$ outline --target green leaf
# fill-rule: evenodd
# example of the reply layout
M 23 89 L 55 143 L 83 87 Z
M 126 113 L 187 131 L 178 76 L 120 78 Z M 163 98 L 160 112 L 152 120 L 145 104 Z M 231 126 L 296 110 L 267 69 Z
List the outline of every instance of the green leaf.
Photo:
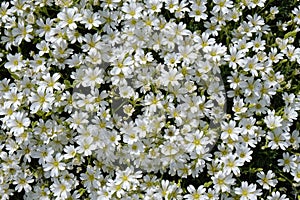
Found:
M 281 177 L 279 177 L 276 179 L 282 182 L 286 182 L 285 178 Z
M 46 115 L 47 118 L 49 116 L 53 113 L 51 112 L 47 112 Z
M 295 30 L 290 32 L 289 32 L 284 35 L 284 39 L 286 39 L 290 37 L 296 38 L 295 37 L 297 33 L 297 31 Z
M 39 116 L 44 116 L 45 113 L 43 111 L 39 110 L 35 113 Z
M 205 183 L 204 182 L 204 187 L 208 188 L 209 187 L 212 185 L 212 181 L 210 181 Z
M 64 85 L 66 86 L 66 90 L 67 89 L 71 88 L 71 84 L 69 80 L 64 80 Z
M 19 76 L 13 73 L 11 73 L 12 78 L 16 80 L 19 80 Z
M 32 123 L 31 121 L 31 127 L 33 128 L 39 123 L 37 121 L 33 121 Z
M 78 191 L 80 196 L 82 196 L 85 192 L 86 190 L 84 188 L 80 188 Z

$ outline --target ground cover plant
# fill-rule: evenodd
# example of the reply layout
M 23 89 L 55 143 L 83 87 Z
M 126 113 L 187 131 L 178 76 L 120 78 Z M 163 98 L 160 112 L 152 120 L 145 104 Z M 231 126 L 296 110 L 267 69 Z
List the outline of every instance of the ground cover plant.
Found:
M 248 200 L 262 199 L 273 200 L 300 199 L 300 122 L 299 118 L 300 102 L 300 51 L 299 44 L 300 6 L 298 0 L 281 1 L 277 0 L 147 0 L 13 0 L 1 2 L 0 9 L 0 64 L 0 195 L 1 199 L 146 199 L 196 199 L 237 199 Z

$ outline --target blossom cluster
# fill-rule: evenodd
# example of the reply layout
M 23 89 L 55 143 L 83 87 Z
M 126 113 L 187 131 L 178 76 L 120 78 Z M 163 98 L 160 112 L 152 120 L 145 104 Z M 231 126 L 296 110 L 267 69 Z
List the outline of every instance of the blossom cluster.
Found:
M 0 9 L 1 46 L 0 85 L 0 196 L 2 200 L 11 198 L 36 199 L 194 199 L 279 199 L 284 200 L 299 194 L 300 172 L 300 125 L 299 121 L 300 99 L 299 77 L 300 53 L 298 33 L 300 29 L 300 6 L 294 5 L 290 11 L 289 19 L 277 20 L 282 10 L 275 5 L 270 6 L 266 0 L 244 0 L 240 1 L 222 0 L 123 0 L 12 0 L 2 2 Z

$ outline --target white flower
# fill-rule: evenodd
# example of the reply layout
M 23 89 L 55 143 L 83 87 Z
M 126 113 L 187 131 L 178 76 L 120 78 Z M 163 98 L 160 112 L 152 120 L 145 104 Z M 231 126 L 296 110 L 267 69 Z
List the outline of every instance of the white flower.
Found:
M 117 194 L 116 195 L 119 199 L 123 196 L 127 194 L 126 193 L 125 191 L 121 186 L 121 184 L 116 184 L 116 182 L 114 180 L 110 179 L 107 182 L 108 190 L 111 195 L 113 194 Z
M 299 132 L 298 130 L 294 130 L 292 133 L 292 134 L 290 138 L 290 142 L 293 148 L 294 150 L 295 148 L 295 150 L 299 148 L 300 144 L 300 139 Z
M 268 170 L 267 174 L 266 175 L 263 171 L 258 173 L 257 172 L 257 176 L 261 179 L 257 180 L 257 184 L 258 183 L 263 186 L 263 189 L 269 190 L 271 186 L 272 187 L 275 187 L 278 182 L 277 179 L 272 179 L 275 178 L 275 174 L 271 171 L 273 170 Z
M 240 131 L 240 128 L 238 127 L 236 127 L 236 122 L 233 120 L 232 119 L 229 123 L 225 122 L 222 123 L 221 126 L 223 132 L 221 134 L 221 139 L 225 140 L 226 139 L 230 138 L 235 141 L 239 140 L 238 139 L 238 135 Z
M 185 199 L 190 200 L 207 200 L 208 198 L 205 194 L 206 189 L 201 185 L 201 187 L 200 185 L 196 191 L 195 187 L 193 185 L 189 185 L 187 188 L 187 189 L 189 193 L 185 195 L 184 196 Z
M 279 10 L 277 6 L 272 6 L 270 9 L 270 14 L 272 14 L 274 16 L 279 13 Z
M 200 22 L 201 18 L 203 20 L 206 20 L 208 16 L 205 12 L 206 12 L 207 8 L 205 5 L 201 4 L 202 5 L 193 4 L 191 10 L 192 11 L 188 13 L 190 17 L 194 17 L 196 22 Z
M 221 11 L 222 13 L 227 14 L 233 6 L 233 4 L 232 6 L 233 2 L 229 0 L 213 0 L 213 3 L 216 4 L 213 8 L 213 10 L 211 11 L 215 12 L 213 13 Z
M 299 26 L 300 24 L 300 6 L 297 7 L 292 10 L 292 13 L 296 16 L 294 18 L 294 22 L 298 24 Z
M 204 49 L 205 55 L 204 53 L 204 58 L 206 58 L 206 59 L 211 61 L 218 62 L 221 60 L 221 56 L 222 58 L 225 54 L 227 49 L 226 48 L 226 47 L 221 44 L 216 44 L 212 46 L 207 47 L 209 48 Z
M 143 7 L 138 3 L 136 3 L 132 1 L 130 3 L 126 3 L 123 5 L 121 10 L 125 13 L 126 13 L 125 15 L 125 19 L 129 19 L 133 18 L 136 19 L 140 17 L 141 17 L 141 13 L 143 9 Z
M 12 71 L 13 72 L 21 70 L 25 65 L 25 63 L 24 63 L 22 58 L 23 56 L 19 53 L 18 53 L 14 55 L 10 54 L 8 54 L 7 57 L 8 62 L 5 63 L 4 67 Z
M 188 152 L 192 152 L 194 151 L 198 154 L 199 154 L 207 147 L 208 143 L 208 138 L 204 136 L 204 135 L 203 131 L 196 130 L 195 133 L 190 133 L 185 136 L 185 140 L 187 141 L 187 144 L 186 148 Z
M 132 87 L 128 86 L 123 86 L 119 87 L 119 89 L 120 97 L 124 98 L 129 99 L 134 96 L 134 91 Z
M 178 72 L 176 68 L 172 69 L 171 69 L 168 71 L 163 70 L 162 73 L 161 77 L 160 78 L 161 82 L 164 86 L 168 86 L 170 84 L 171 86 L 175 86 L 180 84 L 180 82 L 179 81 L 183 79 L 183 75 L 182 74 Z
M 39 44 L 38 42 L 36 46 L 39 51 L 39 55 L 42 56 L 47 53 L 49 53 L 50 50 L 49 45 L 50 47 L 49 43 L 45 42 L 47 41 L 42 40 Z
M 18 92 L 18 89 L 16 87 L 12 87 L 9 92 L 5 93 L 4 93 L 3 97 L 5 100 L 4 104 L 4 108 L 8 108 L 12 106 L 16 108 L 20 106 L 22 101 L 23 97 L 24 94 L 22 92 Z
M 148 133 L 151 129 L 150 124 L 149 125 L 150 120 L 147 118 L 139 118 L 141 117 L 137 118 L 135 121 L 136 127 L 136 129 L 138 133 L 140 138 L 142 138 L 146 136 L 147 135 L 147 131 Z
M 116 173 L 116 184 L 121 186 L 123 189 L 128 190 L 130 189 L 132 185 L 139 185 L 139 180 L 137 179 L 142 177 L 142 172 L 140 171 L 133 172 L 133 167 L 128 167 L 123 171 L 121 171 L 121 170 Z
M 260 189 L 257 190 L 255 184 L 251 184 L 249 185 L 247 181 L 243 181 L 241 184 L 241 187 L 237 188 L 234 190 L 236 194 L 240 195 L 240 199 L 243 200 L 255 200 L 262 194 Z
M 166 25 L 166 32 L 167 30 L 169 35 L 170 33 L 170 37 L 174 36 L 175 37 L 175 41 L 178 42 L 182 42 L 184 38 L 183 37 L 183 36 L 187 36 L 191 35 L 191 33 L 190 31 L 186 29 L 186 24 L 185 24 L 181 22 L 177 23 L 171 22 L 173 23 L 169 23 L 167 27 Z
M 11 117 L 7 122 L 6 124 L 10 129 L 16 136 L 19 136 L 24 133 L 26 127 L 29 127 L 30 125 L 31 120 L 28 118 L 26 113 L 24 112 L 18 111 L 20 112 L 14 112 Z
M 264 119 L 264 121 L 269 129 L 274 130 L 274 129 L 282 126 L 281 122 L 284 120 L 280 117 L 282 116 L 276 116 L 273 114 L 269 113 L 269 115 L 267 115 Z
M 297 167 L 296 163 L 296 159 L 297 159 L 295 155 L 291 155 L 291 157 L 288 152 L 284 152 L 286 153 L 283 153 L 283 157 L 282 159 L 278 159 L 278 166 L 283 166 L 283 171 L 286 172 L 291 172 L 289 171 L 293 170 Z
M 134 128 L 134 126 L 133 122 L 129 123 L 125 123 L 123 127 L 119 130 L 123 133 L 123 141 L 126 143 L 131 145 L 132 144 L 138 141 L 139 139 L 137 129 Z
M 80 112 L 76 111 L 70 116 L 72 117 L 68 118 L 67 122 L 70 122 L 70 128 L 74 129 L 74 130 L 78 128 L 79 127 L 83 126 L 89 122 L 87 119 L 88 119 L 88 114 L 85 112 Z
M 58 198 L 55 199 L 59 199 L 64 200 L 71 196 L 70 193 L 71 189 L 71 185 L 66 181 L 62 180 L 54 179 L 54 183 L 50 186 L 51 191 L 52 191 L 54 196 Z
M 143 104 L 150 107 L 147 109 L 151 112 L 149 113 L 153 113 L 157 111 L 157 109 L 162 109 L 163 107 L 163 102 L 162 104 L 163 96 L 161 92 L 155 95 L 152 91 L 150 94 L 148 94 L 145 96 Z
M 32 176 L 28 176 L 24 173 L 17 175 L 14 181 L 13 182 L 14 185 L 16 185 L 15 188 L 18 192 L 20 192 L 24 189 L 25 192 L 27 193 L 32 190 L 32 186 L 31 188 L 30 183 L 33 183 L 34 181 L 34 180 Z
M 94 188 L 97 188 L 101 186 L 100 180 L 101 176 L 101 174 L 100 170 L 96 168 L 96 169 L 91 167 L 89 164 L 85 173 L 80 174 L 80 181 L 81 179 L 83 183 L 85 187 L 86 187 L 90 190 Z
M 236 47 L 236 46 L 229 48 L 229 53 L 231 54 L 224 56 L 224 60 L 228 61 L 229 62 L 229 66 L 233 68 L 234 69 L 238 68 L 237 67 L 237 66 L 241 66 L 245 63 L 244 62 L 243 58 L 245 57 L 245 53 L 243 51 L 239 51 Z
M 264 7 L 265 1 L 267 0 L 257 0 L 253 1 L 250 1 L 249 4 L 250 7 L 255 8 L 256 6 L 260 7 Z
M 214 185 L 215 190 L 218 191 L 224 192 L 229 191 L 231 186 L 235 184 L 235 179 L 233 178 L 231 173 L 227 175 L 224 172 L 220 171 L 218 172 L 212 176 L 212 180 Z
M 17 23 L 19 24 L 18 25 L 16 29 L 15 27 L 12 31 L 13 36 L 17 38 L 15 38 L 15 43 L 18 45 L 20 45 L 23 39 L 24 40 L 27 42 L 30 42 L 32 38 L 33 40 L 33 35 L 29 34 L 33 31 L 33 29 L 32 25 L 25 25 L 24 21 L 21 21 Z
M 165 62 L 167 65 L 172 67 L 177 66 L 177 65 L 180 61 L 180 57 L 178 53 L 171 53 L 167 54 L 164 58 Z
M 277 192 L 272 192 L 271 196 L 267 196 L 267 200 L 289 200 L 289 198 L 287 198 L 286 194 L 281 195 L 279 191 L 275 191 Z
M 1 4 L 0 11 L 0 15 L 1 19 L 3 22 L 4 23 L 6 22 L 9 17 L 12 13 L 12 10 L 7 8 L 9 8 L 9 2 L 2 2 Z
M 100 50 L 101 48 L 101 37 L 98 33 L 91 35 L 93 34 L 88 33 L 84 35 L 83 40 L 86 44 L 83 44 L 81 47 L 84 53 L 85 52 L 89 52 L 91 50 Z
M 53 49 L 52 53 L 55 58 L 66 58 L 70 55 L 72 54 L 73 50 L 74 49 L 68 48 L 68 44 L 64 39 L 60 38 L 56 38 L 54 42 L 53 40 L 53 45 L 51 46 Z
M 263 25 L 265 25 L 264 19 L 260 16 L 256 14 L 258 13 L 255 13 L 253 16 L 249 15 L 247 15 L 247 19 L 249 20 L 249 24 L 257 31 L 261 30 Z M 255 40 L 259 39 L 257 40 L 260 41 L 260 37 L 257 37 Z M 264 50 L 264 49 L 265 48 L 261 49 Z M 265 40 L 264 43 L 265 45 Z
M 167 9 L 172 13 L 174 13 L 178 8 L 179 1 L 177 0 L 168 0 L 164 3 L 166 3 L 165 8 Z
M 248 72 L 249 71 L 252 75 L 253 77 L 257 77 L 258 75 L 258 71 L 262 70 L 263 68 L 263 64 L 258 62 L 258 60 L 257 56 L 252 57 L 254 58 L 250 58 L 248 57 L 244 59 L 244 65 L 243 67 L 244 71 Z
M 110 72 L 113 75 L 118 75 L 123 72 L 124 76 L 127 76 L 132 73 L 133 69 L 134 59 L 133 61 L 132 57 L 127 57 L 125 58 L 121 57 L 119 58 L 114 60 L 113 63 L 114 66 Z
M 55 98 L 52 92 L 46 91 L 44 87 L 39 87 L 36 92 L 32 92 L 30 97 L 28 97 L 29 101 L 32 103 L 30 107 L 31 113 L 37 113 L 40 108 L 43 111 L 48 112 L 52 105 L 55 99 Z
M 71 146 L 67 146 L 64 148 L 64 152 L 67 154 L 64 154 L 64 158 L 67 159 L 74 158 L 76 156 L 77 152 L 77 151 L 74 146 L 75 145 L 69 145 Z
M 292 169 L 291 174 L 294 178 L 294 182 L 295 180 L 298 184 L 300 181 L 300 165 L 299 163 L 295 169 Z
M 103 83 L 104 83 L 103 71 L 104 70 L 98 67 L 92 68 L 89 67 L 85 69 L 85 74 L 84 79 L 81 86 L 95 88 L 93 87 L 98 86 Z
M 150 1 L 146 1 L 146 8 L 148 8 L 148 10 L 151 14 L 160 12 L 163 5 L 163 2 L 162 2 L 158 0 L 148 0 Z
M 242 162 L 250 162 L 252 160 L 252 156 L 250 155 L 254 152 L 247 146 L 245 145 L 238 145 L 237 148 L 236 153 Z
M 72 8 L 64 8 L 62 12 L 59 12 L 57 16 L 59 20 L 62 20 L 59 23 L 59 27 L 63 28 L 64 27 L 68 26 L 71 30 L 73 30 L 77 28 L 76 22 L 81 20 L 82 19 L 81 14 L 75 12 L 78 12 L 78 9 Z
M 40 90 L 45 90 L 47 92 L 51 92 L 52 94 L 53 90 L 53 89 L 60 90 L 61 90 L 61 83 L 59 82 L 58 81 L 60 77 L 61 77 L 59 73 L 54 73 L 51 77 L 51 74 L 50 73 L 46 73 L 48 74 L 42 76 L 43 79 L 44 80 L 39 83 Z
M 100 17 L 99 13 L 95 12 L 95 13 L 88 9 L 87 9 L 83 10 L 83 12 L 82 20 L 80 20 L 80 24 L 81 23 L 85 24 L 85 28 L 87 28 L 89 30 L 93 28 L 94 27 L 99 27 L 100 23 L 101 25 Z
M 224 164 L 224 169 L 223 167 L 224 173 L 229 174 L 230 174 L 232 171 L 234 175 L 239 176 L 240 176 L 240 171 L 239 167 L 243 165 L 243 161 L 236 156 L 236 154 L 230 154 L 225 157 L 222 157 L 221 159 Z
M 92 153 L 96 148 L 97 147 L 92 137 L 86 137 L 88 138 L 83 138 L 77 141 L 78 146 L 79 145 L 76 149 L 77 152 L 84 155 L 84 156 L 88 156 L 93 154 Z
M 215 22 L 209 21 L 205 21 L 204 23 L 205 29 L 206 27 L 205 33 L 206 33 L 213 36 L 218 36 L 220 29 L 221 31 L 221 26 Z
M 43 188 L 38 185 L 37 185 L 33 187 L 34 193 L 32 194 L 32 198 L 35 199 L 46 200 L 50 200 L 50 191 L 48 187 L 43 187 Z
M 59 175 L 59 171 L 64 170 L 66 166 L 66 164 L 62 162 L 63 156 L 59 153 L 58 152 L 55 156 L 55 159 L 52 155 L 45 158 L 46 163 L 43 166 L 44 171 L 50 171 L 51 178 L 52 177 L 58 177 Z
M 269 140 L 268 147 L 271 147 L 271 149 L 275 149 L 282 148 L 280 149 L 285 150 L 289 145 L 288 141 L 290 140 L 290 137 L 289 133 L 285 132 L 282 132 L 284 131 L 280 129 L 276 129 L 273 131 L 268 131 L 268 133 L 266 137 Z
M 43 37 L 45 35 L 46 42 L 47 41 L 49 41 L 51 36 L 50 35 L 51 27 L 52 27 L 54 23 L 54 19 L 47 18 L 45 22 L 44 23 L 43 19 L 40 18 L 36 20 L 36 24 L 41 28 L 36 30 L 36 34 L 40 35 L 39 36 L 39 37 Z
M 35 158 L 39 159 L 38 162 L 40 165 L 44 165 L 46 161 L 46 158 L 50 156 L 54 153 L 54 151 L 52 147 L 46 147 L 46 145 L 42 146 L 37 149 L 32 153 L 32 157 Z

